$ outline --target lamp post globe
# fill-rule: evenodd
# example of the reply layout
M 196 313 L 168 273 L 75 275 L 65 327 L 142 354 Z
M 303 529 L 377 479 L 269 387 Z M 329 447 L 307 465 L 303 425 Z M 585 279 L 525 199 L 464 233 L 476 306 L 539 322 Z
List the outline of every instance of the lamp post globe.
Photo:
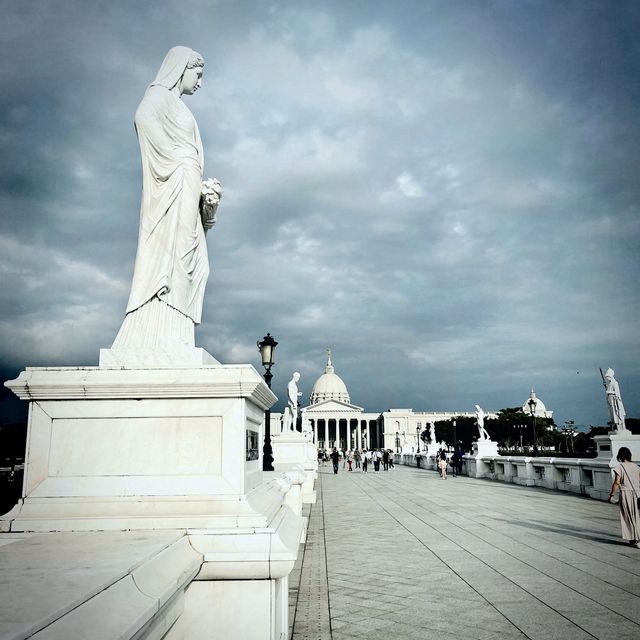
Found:
M 273 375 L 270 368 L 274 365 L 274 354 L 277 343 L 269 332 L 262 340 L 257 342 L 257 346 L 261 356 L 262 364 L 265 370 L 264 377 L 267 386 L 271 389 L 271 382 Z M 263 471 L 273 471 L 273 452 L 271 443 L 270 422 L 270 409 L 265 409 L 265 431 L 263 451 Z

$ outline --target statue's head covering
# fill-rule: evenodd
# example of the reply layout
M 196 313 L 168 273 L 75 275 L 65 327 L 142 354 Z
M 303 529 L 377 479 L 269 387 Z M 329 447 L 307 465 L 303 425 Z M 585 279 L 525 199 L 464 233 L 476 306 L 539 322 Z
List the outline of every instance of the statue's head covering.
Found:
M 608 368 L 606 372 L 605 373 L 605 377 L 608 377 L 613 378 L 615 374 L 614 370 L 612 368 Z
M 159 85 L 165 87 L 169 90 L 176 86 L 186 69 L 193 51 L 191 48 L 183 46 L 177 46 L 170 49 L 165 58 L 159 70 L 155 79 L 150 86 L 154 86 Z

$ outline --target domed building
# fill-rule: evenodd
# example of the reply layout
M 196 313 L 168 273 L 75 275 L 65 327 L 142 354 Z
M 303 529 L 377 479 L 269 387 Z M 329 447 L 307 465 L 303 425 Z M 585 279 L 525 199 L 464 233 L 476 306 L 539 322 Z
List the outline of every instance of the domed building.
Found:
M 529 397 L 522 406 L 522 411 L 525 415 L 537 418 L 552 418 L 554 412 L 547 410 L 545 405 L 536 395 L 533 389 L 532 389 Z
M 331 360 L 331 350 L 328 350 L 328 360 L 323 374 L 318 378 L 313 387 L 310 397 L 310 405 L 314 405 L 326 400 L 337 400 L 350 404 L 350 397 L 345 384 L 341 378 L 335 372 Z
M 460 415 L 472 417 L 476 414 L 461 412 L 415 412 L 411 409 L 390 409 L 384 412 L 368 413 L 362 407 L 352 404 L 346 384 L 335 371 L 331 358 L 331 350 L 327 349 L 328 356 L 324 371 L 314 383 L 309 398 L 309 406 L 302 408 L 304 420 L 308 420 L 313 433 L 313 439 L 319 449 L 331 450 L 334 446 L 340 449 L 385 448 L 393 449 L 399 446 L 419 448 L 418 437 L 428 426 L 430 422 L 450 419 Z M 271 413 L 272 434 L 280 433 L 282 416 L 278 413 Z
M 318 447 L 330 450 L 335 446 L 341 449 L 361 448 L 374 445 L 382 446 L 382 429 L 380 415 L 376 413 L 365 413 L 363 408 L 352 404 L 346 385 L 340 376 L 336 374 L 331 359 L 331 350 L 327 349 L 328 357 L 324 372 L 314 383 L 309 401 L 309 406 L 303 409 L 305 417 L 310 420 L 314 435 L 314 439 Z
M 475 413 L 462 411 L 415 411 L 410 408 L 391 408 L 381 413 L 365 412 L 363 408 L 353 404 L 345 382 L 335 371 L 331 357 L 331 350 L 327 349 L 328 356 L 324 371 L 314 383 L 309 398 L 309 405 L 302 408 L 303 420 L 307 420 L 313 433 L 313 440 L 318 448 L 330 451 L 334 446 L 342 450 L 386 448 L 398 451 L 420 451 L 424 446 L 419 437 L 433 423 L 463 417 L 475 418 Z M 551 417 L 553 412 L 548 411 L 532 390 L 532 394 L 522 409 L 527 415 L 531 415 L 528 403 L 534 399 L 534 416 L 539 417 Z M 282 414 L 271 412 L 271 433 L 278 435 L 282 428 Z M 496 412 L 486 411 L 487 418 L 497 418 Z

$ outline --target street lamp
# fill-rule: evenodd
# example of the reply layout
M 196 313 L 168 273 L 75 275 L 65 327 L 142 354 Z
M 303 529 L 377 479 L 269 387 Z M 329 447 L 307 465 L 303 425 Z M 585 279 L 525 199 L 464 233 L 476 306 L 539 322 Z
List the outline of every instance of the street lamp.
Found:
M 454 450 L 454 452 L 457 451 L 457 434 L 456 430 L 457 426 L 457 422 L 454 418 L 452 422 L 453 430 Z
M 532 422 L 533 435 L 534 451 L 536 450 L 537 446 L 536 434 L 535 413 L 536 402 L 534 398 L 530 398 L 527 404 L 528 404 L 531 416 Z
M 520 449 L 522 452 L 523 448 L 523 437 L 522 430 L 524 427 L 524 425 L 518 424 L 519 425 L 514 425 L 514 429 L 518 429 L 519 433 L 519 439 Z
M 572 420 L 568 420 L 564 422 L 564 428 L 560 430 L 562 431 L 565 437 L 565 447 L 568 454 L 569 450 L 568 441 L 568 436 L 572 437 L 571 438 L 571 451 L 574 452 L 574 436 L 577 434 L 574 428 L 575 422 Z
M 399 432 L 396 432 L 395 437 L 396 453 L 400 453 L 400 439 Z
M 270 390 L 272 377 L 271 368 L 274 363 L 274 354 L 275 348 L 278 344 L 268 332 L 264 339 L 256 343 L 261 356 L 262 364 L 265 369 L 264 378 L 267 385 Z M 263 471 L 274 471 L 270 428 L 270 408 L 265 409 L 265 433 L 263 451 Z
M 420 435 L 421 427 L 419 426 L 416 427 L 417 447 L 417 453 L 420 453 L 420 443 L 419 445 L 420 439 Z

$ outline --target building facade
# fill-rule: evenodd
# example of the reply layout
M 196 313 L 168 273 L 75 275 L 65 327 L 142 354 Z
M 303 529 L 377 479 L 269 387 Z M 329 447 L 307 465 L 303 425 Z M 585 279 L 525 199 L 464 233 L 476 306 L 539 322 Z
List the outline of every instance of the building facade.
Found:
M 458 417 L 475 417 L 475 413 L 462 411 L 440 412 L 417 412 L 409 408 L 390 409 L 381 413 L 365 412 L 364 408 L 352 403 L 346 384 L 335 371 L 331 358 L 331 352 L 328 350 L 328 357 L 324 372 L 316 381 L 310 394 L 308 406 L 302 408 L 303 419 L 309 420 L 317 448 L 331 451 L 334 446 L 341 450 L 385 448 L 395 450 L 399 447 L 404 451 L 412 452 L 422 448 L 423 444 L 419 439 L 420 434 L 429 428 L 430 423 L 449 420 Z M 279 433 L 281 429 L 281 413 L 271 413 L 271 433 Z M 488 419 L 497 417 L 495 412 L 487 412 Z

